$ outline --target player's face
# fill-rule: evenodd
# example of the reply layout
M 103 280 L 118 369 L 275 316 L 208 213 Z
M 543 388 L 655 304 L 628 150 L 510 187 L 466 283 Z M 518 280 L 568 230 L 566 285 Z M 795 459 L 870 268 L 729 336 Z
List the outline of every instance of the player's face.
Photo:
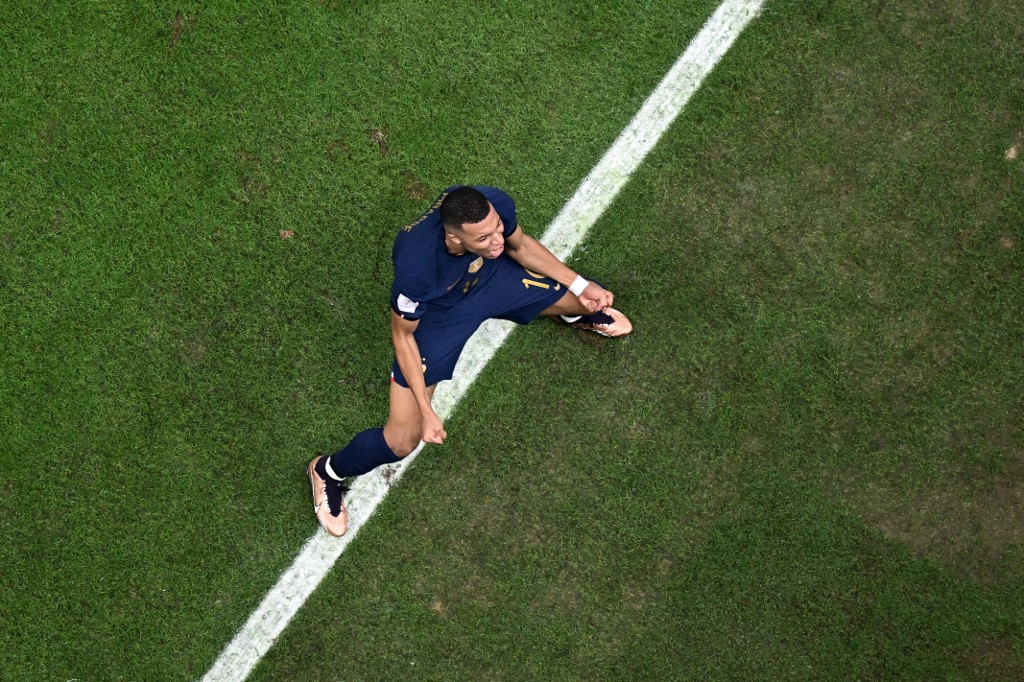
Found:
M 493 259 L 499 257 L 504 250 L 504 231 L 505 227 L 500 217 L 491 205 L 488 215 L 480 222 L 463 224 L 460 240 L 467 251 L 486 258 Z

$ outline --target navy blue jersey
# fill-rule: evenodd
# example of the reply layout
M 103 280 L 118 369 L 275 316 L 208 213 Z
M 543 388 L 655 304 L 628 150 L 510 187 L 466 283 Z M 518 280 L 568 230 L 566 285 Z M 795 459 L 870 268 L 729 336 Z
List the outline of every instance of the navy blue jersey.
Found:
M 418 320 L 429 311 L 450 309 L 476 288 L 485 284 L 492 276 L 499 260 L 510 258 L 504 254 L 495 259 L 489 259 L 470 253 L 455 256 L 449 253 L 445 244 L 445 234 L 440 215 L 440 205 L 447 194 L 460 186 L 453 186 L 445 190 L 422 216 L 414 222 L 402 228 L 395 239 L 392 255 L 394 270 L 394 279 L 391 294 L 391 305 L 395 312 L 405 319 Z M 513 234 L 518 226 L 514 201 L 508 194 L 496 188 L 483 186 L 473 186 L 484 194 L 503 222 L 505 238 Z

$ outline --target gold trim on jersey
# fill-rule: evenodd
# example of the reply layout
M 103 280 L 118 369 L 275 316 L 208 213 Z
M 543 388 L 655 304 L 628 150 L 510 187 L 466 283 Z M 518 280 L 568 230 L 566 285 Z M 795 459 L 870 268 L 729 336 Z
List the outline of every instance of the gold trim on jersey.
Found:
M 415 221 L 403 227 L 402 230 L 408 232 L 428 218 L 432 213 L 440 207 L 444 199 L 448 194 L 448 192 L 444 192 L 428 210 Z

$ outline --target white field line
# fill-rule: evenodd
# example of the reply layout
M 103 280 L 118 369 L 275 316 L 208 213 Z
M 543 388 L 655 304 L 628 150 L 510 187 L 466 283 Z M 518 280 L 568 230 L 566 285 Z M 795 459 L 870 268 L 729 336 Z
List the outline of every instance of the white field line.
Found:
M 547 229 L 541 240 L 561 260 L 567 259 L 620 190 L 749 22 L 759 13 L 764 0 L 724 0 L 639 111 Z M 347 535 L 337 539 L 318 529 L 202 679 L 206 682 L 244 680 L 356 536 L 388 492 L 410 466 L 423 445 L 396 465 L 385 466 L 356 479 L 346 500 L 349 519 Z M 486 322 L 470 340 L 459 361 L 453 380 L 439 385 L 433 400 L 434 409 L 444 421 L 516 325 L 494 320 Z

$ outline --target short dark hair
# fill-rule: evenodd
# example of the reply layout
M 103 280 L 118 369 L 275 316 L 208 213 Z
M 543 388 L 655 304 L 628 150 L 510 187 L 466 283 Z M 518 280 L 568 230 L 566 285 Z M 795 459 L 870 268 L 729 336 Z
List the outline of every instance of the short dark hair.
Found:
M 451 191 L 443 200 L 440 209 L 442 223 L 447 230 L 461 230 L 463 225 L 467 223 L 476 223 L 486 218 L 490 211 L 490 205 L 483 193 L 473 187 L 461 186 Z

